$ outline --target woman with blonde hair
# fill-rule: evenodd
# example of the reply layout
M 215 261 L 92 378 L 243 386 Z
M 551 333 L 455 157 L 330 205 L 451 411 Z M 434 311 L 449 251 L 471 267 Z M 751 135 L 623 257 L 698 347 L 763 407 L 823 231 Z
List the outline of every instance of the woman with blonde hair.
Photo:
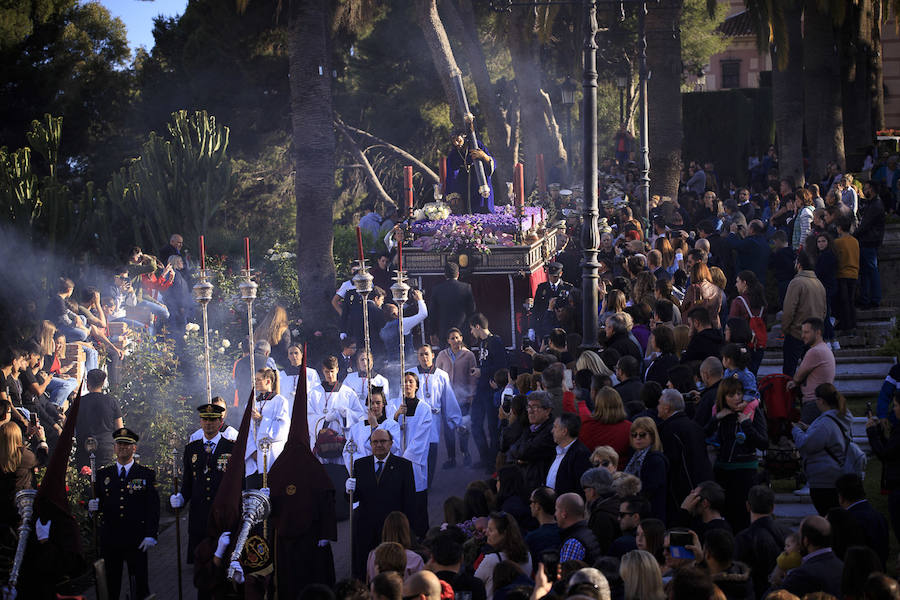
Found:
M 24 445 L 21 429 L 16 423 L 9 421 L 0 426 L 0 524 L 14 526 L 19 522 L 19 518 L 15 502 L 15 496 L 18 491 L 35 488 L 37 471 L 39 465 L 39 461 L 35 454 Z M 36 426 L 35 433 L 42 443 L 44 459 L 46 458 L 46 446 L 41 426 Z M 16 410 L 6 403 L 5 410 Z
M 659 251 L 662 257 L 661 266 L 666 269 L 670 276 L 678 269 L 675 265 L 675 252 L 669 239 L 663 236 L 658 238 L 655 243 L 655 249 Z
M 602 446 L 597 446 L 593 451 L 590 457 L 591 464 L 595 467 L 601 467 L 606 469 L 613 473 L 617 472 L 619 458 L 619 454 L 610 446 L 604 445 Z
M 408 519 L 405 514 L 399 511 L 393 511 L 386 516 L 382 529 L 381 539 L 382 543 L 394 542 L 403 547 L 406 555 L 406 568 L 403 574 L 404 579 L 417 572 L 423 570 L 425 566 L 422 558 L 419 554 L 412 550 L 413 540 Z M 367 578 L 371 581 L 377 573 L 375 569 L 375 550 L 371 550 L 368 556 L 367 565 Z
M 277 364 L 282 366 L 288 364 L 288 349 L 291 344 L 291 337 L 286 309 L 276 303 L 260 323 L 254 333 L 255 341 L 268 341 L 271 347 L 270 355 Z
M 592 389 L 594 408 L 590 418 L 583 421 L 579 439 L 591 450 L 599 446 L 609 446 L 620 455 L 624 455 L 628 449 L 631 424 L 626 418 L 626 414 L 621 397 L 617 391 L 610 387 L 605 386 Z
M 636 476 L 641 480 L 643 493 L 651 504 L 653 517 L 666 521 L 667 460 L 662 451 L 662 445 L 655 422 L 649 417 L 639 417 L 631 424 L 630 435 L 631 448 L 633 452 L 623 471 Z
M 647 551 L 637 549 L 627 553 L 622 557 L 619 570 L 620 575 L 624 583 L 624 600 L 664 600 L 665 596 L 661 572 L 656 558 Z
M 693 308 L 704 306 L 709 314 L 712 329 L 721 329 L 719 314 L 722 308 L 724 293 L 714 282 L 709 268 L 706 264 L 698 262 L 694 264 L 691 272 L 690 285 L 686 292 L 681 308 L 681 315 L 688 315 Z
M 585 350 L 578 358 L 576 362 L 576 372 L 582 370 L 588 370 L 594 375 L 610 377 L 614 375 L 613 371 L 609 369 L 597 353 L 591 350 Z

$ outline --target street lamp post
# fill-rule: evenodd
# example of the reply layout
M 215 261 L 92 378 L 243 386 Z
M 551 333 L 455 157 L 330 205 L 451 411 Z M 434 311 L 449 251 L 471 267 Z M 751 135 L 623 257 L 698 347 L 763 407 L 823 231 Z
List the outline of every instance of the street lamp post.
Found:
M 598 299 L 599 265 L 597 259 L 599 239 L 598 220 L 599 216 L 598 197 L 598 112 L 597 90 L 598 84 L 596 35 L 599 28 L 597 20 L 597 6 L 602 3 L 623 7 L 626 3 L 639 5 L 639 14 L 642 24 L 647 0 L 491 0 L 490 5 L 497 12 L 510 12 L 513 6 L 529 7 L 577 4 L 583 5 L 585 13 L 585 36 L 583 46 L 583 99 L 582 103 L 583 141 L 583 187 L 584 199 L 581 238 L 584 256 L 582 267 L 582 284 L 583 304 L 582 308 L 583 342 L 582 347 L 592 349 L 598 346 L 599 303 Z M 646 127 L 642 131 L 642 168 L 647 168 L 642 173 L 649 190 L 649 164 L 646 160 Z M 646 41 L 642 25 L 640 30 L 642 53 L 642 74 L 646 69 Z M 646 103 L 642 103 L 643 111 L 642 123 L 646 123 Z M 645 206 L 649 197 L 645 195 Z
M 627 84 L 627 78 L 625 72 L 620 70 L 617 74 L 616 79 L 616 83 L 619 94 L 619 123 L 620 127 L 623 127 L 625 123 L 624 112 L 624 91 Z
M 577 89 L 577 85 L 568 74 L 565 80 L 560 87 L 561 105 L 565 108 L 566 114 L 566 146 L 568 150 L 567 155 L 568 163 L 570 170 L 572 165 L 571 154 L 572 149 L 571 126 L 571 116 L 572 108 L 575 102 L 575 93 Z

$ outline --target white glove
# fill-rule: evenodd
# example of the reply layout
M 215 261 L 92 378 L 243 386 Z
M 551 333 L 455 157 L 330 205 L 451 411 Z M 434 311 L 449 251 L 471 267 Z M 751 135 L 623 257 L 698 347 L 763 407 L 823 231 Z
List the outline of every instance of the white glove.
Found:
M 441 410 L 441 408 L 439 404 L 437 404 L 433 406 L 432 405 L 431 412 L 434 414 L 440 414 Z
M 4 585 L 2 589 L 2 596 L 3 600 L 16 600 L 17 595 L 17 591 L 15 588 L 11 588 L 7 585 Z
M 349 478 L 346 480 L 345 487 L 346 491 L 348 494 L 356 490 L 356 478 Z
M 88 511 L 91 512 L 95 512 L 99 510 L 99 499 L 97 498 L 93 498 L 88 501 Z
M 328 546 L 329 542 L 330 541 L 326 539 L 322 539 L 318 541 L 318 547 L 324 547 Z
M 50 534 L 51 520 L 48 520 L 45 524 L 42 520 L 38 519 L 35 525 L 35 531 L 38 541 L 44 541 L 48 539 Z
M 151 537 L 145 537 L 139 545 L 138 549 L 143 552 L 145 552 L 150 548 L 157 545 L 157 540 Z
M 266 487 L 267 488 L 262 488 L 258 491 L 261 493 L 267 497 L 267 499 L 270 495 L 270 489 Z
M 244 583 L 244 574 L 239 561 L 232 561 L 229 566 L 234 569 L 234 579 L 235 583 L 240 584 Z
M 222 533 L 218 539 L 217 546 L 214 556 L 218 558 L 222 558 L 227 549 L 230 544 L 230 532 L 226 531 L 227 532 Z
M 170 496 L 170 504 L 173 509 L 179 509 L 183 507 L 185 503 L 183 495 L 181 493 L 177 493 Z
M 326 412 L 324 416 L 326 422 L 338 421 L 340 415 L 337 410 L 331 409 Z
M 342 340 L 346 339 L 348 334 L 344 332 L 341 332 L 340 335 L 340 339 Z

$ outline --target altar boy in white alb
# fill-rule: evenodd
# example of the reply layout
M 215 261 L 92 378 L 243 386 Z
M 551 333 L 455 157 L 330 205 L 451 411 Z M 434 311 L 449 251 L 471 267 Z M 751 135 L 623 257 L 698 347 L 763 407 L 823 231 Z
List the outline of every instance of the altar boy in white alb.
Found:
M 330 356 L 323 360 L 321 384 L 308 391 L 308 422 L 311 448 L 314 449 L 317 432 L 326 427 L 344 435 L 351 426 L 366 417 L 366 412 L 354 391 L 337 380 L 338 368 L 338 361 L 334 356 Z M 320 459 L 324 463 L 341 464 L 343 459 L 339 456 L 332 459 Z
M 347 374 L 343 381 L 343 385 L 352 389 L 357 395 L 362 406 L 366 407 L 367 403 L 368 389 L 367 367 L 372 363 L 372 355 L 362 350 L 357 353 L 357 371 L 353 372 Z M 371 387 L 381 387 L 385 398 L 389 398 L 389 381 L 383 376 L 373 372 L 371 379 Z
M 369 403 L 367 416 L 365 420 L 359 421 L 349 428 L 346 438 L 346 442 L 343 453 L 344 463 L 350 476 L 351 465 L 361 458 L 371 455 L 372 451 L 370 440 L 372 433 L 378 429 L 383 429 L 389 431 L 393 439 L 393 443 L 390 452 L 396 455 L 400 455 L 402 451 L 401 429 L 399 425 L 392 415 L 387 415 L 387 406 L 385 393 L 380 387 L 374 386 Z
M 291 344 L 288 348 L 288 355 L 289 364 L 283 369 L 278 371 L 281 393 L 288 400 L 292 413 L 295 394 L 300 373 L 304 367 L 302 366 L 303 354 L 301 347 L 296 344 Z M 305 367 L 305 376 L 307 384 L 307 390 L 312 390 L 320 384 L 320 379 L 318 374 L 313 367 Z
M 401 456 L 412 463 L 416 490 L 416 514 L 410 519 L 412 528 L 420 538 L 424 537 L 428 527 L 427 502 L 429 441 L 431 434 L 433 417 L 431 407 L 416 396 L 419 385 L 419 379 L 416 373 L 409 371 L 404 374 L 403 383 L 402 398 L 394 398 L 391 402 L 388 412 L 400 425 L 401 433 Z
M 433 417 L 432 422 L 432 429 L 429 439 L 428 466 L 428 486 L 432 483 L 436 467 L 437 455 L 443 418 L 454 432 L 460 425 L 462 421 L 462 416 L 460 408 L 447 372 L 435 366 L 434 361 L 434 355 L 430 345 L 422 344 L 417 351 L 418 365 L 417 369 L 420 383 L 416 396 L 431 407 Z

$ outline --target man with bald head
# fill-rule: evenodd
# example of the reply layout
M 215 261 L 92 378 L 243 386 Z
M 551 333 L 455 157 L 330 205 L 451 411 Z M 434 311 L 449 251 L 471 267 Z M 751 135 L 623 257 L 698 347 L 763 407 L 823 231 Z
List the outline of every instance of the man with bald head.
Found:
M 595 535 L 588 525 L 585 515 L 585 507 L 584 500 L 577 493 L 566 493 L 559 496 L 556 501 L 555 517 L 559 528 L 560 539 L 562 543 L 560 547 L 560 563 L 570 560 L 580 560 L 592 565 L 602 555 L 602 550 Z
M 803 556 L 801 566 L 788 572 L 781 587 L 799 597 L 812 592 L 824 592 L 840 598 L 843 563 L 831 550 L 832 532 L 830 523 L 822 516 L 814 515 L 805 518 L 801 523 L 799 532 L 801 549 Z
M 431 571 L 424 570 L 413 574 L 404 582 L 403 589 L 403 598 L 406 600 L 440 600 L 442 587 L 437 576 Z
M 356 460 L 351 477 L 346 481 L 346 491 L 355 493 L 353 499 L 359 505 L 354 511 L 352 570 L 353 576 L 365 581 L 367 554 L 381 542 L 381 532 L 386 516 L 393 511 L 403 512 L 412 522 L 415 517 L 415 485 L 412 463 L 408 460 L 390 453 L 393 443 L 392 434 L 386 429 L 377 429 L 371 434 L 370 443 L 373 454 Z

